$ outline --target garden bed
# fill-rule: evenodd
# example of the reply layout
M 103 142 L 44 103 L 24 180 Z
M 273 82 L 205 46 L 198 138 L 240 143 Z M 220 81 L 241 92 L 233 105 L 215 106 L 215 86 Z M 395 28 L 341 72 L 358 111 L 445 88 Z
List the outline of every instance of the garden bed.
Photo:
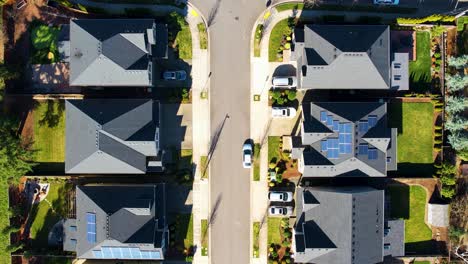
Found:
M 177 214 L 174 216 L 174 220 L 169 226 L 171 237 L 169 247 L 169 254 L 176 257 L 179 256 L 183 256 L 188 257 L 193 256 L 194 252 L 193 251 L 194 242 L 193 241 L 193 214 Z
M 269 52 L 269 61 L 272 62 L 283 61 L 282 50 L 285 49 L 289 49 L 291 44 L 285 44 L 290 42 L 292 33 L 291 20 L 288 18 L 280 21 L 274 26 L 270 34 L 268 54 Z
M 269 217 L 268 220 L 268 256 L 269 262 L 273 261 L 289 263 L 293 262 L 290 256 L 291 255 L 292 231 L 291 227 L 289 225 L 289 218 L 279 218 Z

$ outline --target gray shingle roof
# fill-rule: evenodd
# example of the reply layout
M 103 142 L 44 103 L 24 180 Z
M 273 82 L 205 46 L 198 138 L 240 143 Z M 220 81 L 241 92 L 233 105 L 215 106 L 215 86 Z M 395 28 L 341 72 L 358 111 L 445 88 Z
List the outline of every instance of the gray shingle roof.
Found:
M 87 99 L 85 100 L 66 100 L 66 151 L 65 172 L 70 173 L 112 173 L 116 174 L 129 173 L 147 173 L 147 157 L 160 157 L 159 140 L 159 102 L 145 99 L 104 99 Z
M 70 21 L 70 85 L 81 86 L 152 86 L 152 73 L 150 67 L 152 56 L 164 56 L 167 52 L 167 29 L 165 25 L 156 25 L 153 19 L 79 19 Z M 155 30 L 163 31 L 156 35 Z M 157 54 L 153 54 L 153 50 L 158 50 Z
M 297 221 L 295 227 L 295 263 L 325 263 L 329 264 L 356 263 L 377 263 L 383 261 L 384 197 L 384 192 L 367 187 L 322 187 L 298 188 L 296 203 Z
M 292 154 L 294 158 L 301 159 L 303 165 L 301 169 L 304 177 L 333 177 L 337 176 L 356 177 L 386 177 L 387 170 L 396 170 L 396 129 L 388 128 L 386 103 L 370 102 L 319 102 L 303 105 L 303 122 L 300 141 L 294 141 Z M 340 133 L 321 120 L 322 113 L 332 117 L 333 121 L 342 124 L 350 124 L 351 128 L 350 152 L 344 152 L 340 151 L 338 157 L 330 157 L 328 152 L 322 150 L 322 143 L 332 139 L 340 139 Z M 377 158 L 369 158 L 368 154 L 359 153 L 359 146 L 364 146 L 377 152 Z M 361 122 L 368 124 L 370 117 L 375 118 L 376 124 L 366 130 L 360 130 L 359 126 Z
M 305 25 L 303 29 L 295 29 L 295 48 L 292 57 L 297 60 L 300 88 L 306 89 L 403 89 L 408 80 L 407 67 L 400 68 L 406 70 L 406 75 L 402 75 L 404 71 L 396 70 L 401 77 L 394 86 L 392 82 L 392 61 L 394 56 L 390 52 L 390 31 L 388 26 L 370 25 Z M 397 61 L 407 66 L 408 60 L 400 56 Z
M 76 219 L 66 219 L 65 224 L 64 250 L 71 251 L 76 251 L 78 258 L 94 259 L 93 250 L 100 250 L 103 246 L 126 247 L 138 247 L 143 250 L 159 251 L 162 257 L 165 249 L 159 248 L 167 232 L 165 214 L 165 187 L 163 183 L 156 185 L 100 185 L 76 186 Z M 86 213 L 96 213 L 96 243 L 89 242 L 87 238 L 87 219 Z M 70 247 L 70 239 L 76 239 L 75 247 Z M 70 226 L 76 226 L 76 231 L 70 229 Z

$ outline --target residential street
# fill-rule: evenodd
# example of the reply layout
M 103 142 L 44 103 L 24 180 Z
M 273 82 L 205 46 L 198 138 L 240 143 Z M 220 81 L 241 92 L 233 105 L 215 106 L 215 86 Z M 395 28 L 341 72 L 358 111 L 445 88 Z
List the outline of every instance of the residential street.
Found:
M 265 1 L 221 1 L 210 27 L 210 37 L 211 77 L 210 90 L 211 114 L 211 136 L 220 135 L 210 163 L 210 193 L 212 221 L 210 231 L 210 257 L 211 263 L 249 263 L 251 254 L 250 241 L 250 170 L 242 168 L 242 157 L 241 152 L 242 144 L 249 138 L 250 132 L 250 69 L 250 43 L 251 31 L 255 21 L 265 7 Z M 216 1 L 196 1 L 192 3 L 198 7 L 209 22 L 215 11 Z M 225 118 L 228 114 L 223 129 L 219 129 Z

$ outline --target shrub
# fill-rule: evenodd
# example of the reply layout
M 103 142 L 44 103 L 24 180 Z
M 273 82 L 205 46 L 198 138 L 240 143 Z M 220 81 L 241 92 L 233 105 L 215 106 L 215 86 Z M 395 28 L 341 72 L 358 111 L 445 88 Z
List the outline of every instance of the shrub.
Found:
M 456 193 L 455 187 L 453 186 L 442 186 L 441 193 L 442 196 L 446 198 L 451 199 Z
M 468 99 L 462 96 L 448 96 L 446 102 L 446 110 L 449 115 L 450 115 L 463 111 L 468 105 Z
M 453 132 L 453 130 L 449 136 L 448 135 L 448 140 L 449 142 L 455 150 L 459 151 L 468 148 L 468 132 L 464 130 L 462 131 L 457 131 Z
M 293 101 L 295 100 L 297 95 L 295 90 L 291 90 L 287 95 L 287 97 L 289 101 Z
M 444 26 L 438 25 L 432 27 L 430 32 L 432 37 L 438 37 L 442 35 L 443 33 L 447 31 L 447 30 Z
M 441 58 L 441 54 L 439 52 L 435 52 L 433 55 L 433 57 L 437 59 Z
M 459 57 L 449 57 L 448 60 L 448 65 L 457 68 L 461 68 L 465 67 L 468 63 L 468 55 L 462 55 Z
M 468 119 L 462 116 L 452 116 L 452 117 L 448 119 L 445 125 L 445 128 L 451 132 L 456 131 L 464 130 L 468 125 Z
M 446 79 L 447 84 L 448 88 L 449 91 L 452 92 L 458 91 L 464 89 L 467 85 L 468 87 L 468 78 L 467 76 L 463 76 L 458 74 L 454 75 L 449 75 L 447 74 L 445 79 Z
M 450 16 L 437 14 L 432 15 L 420 18 L 397 18 L 397 24 L 421 24 L 429 22 L 452 22 L 456 19 L 455 18 L 454 16 Z

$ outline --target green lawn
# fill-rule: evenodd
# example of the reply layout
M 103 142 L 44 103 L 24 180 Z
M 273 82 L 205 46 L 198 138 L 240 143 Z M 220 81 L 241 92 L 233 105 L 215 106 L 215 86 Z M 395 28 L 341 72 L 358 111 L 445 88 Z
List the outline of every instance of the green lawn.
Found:
M 253 257 L 258 258 L 259 256 L 259 238 L 260 226 L 260 222 L 254 222 L 253 225 Z
M 183 244 L 184 248 L 189 248 L 194 245 L 193 240 L 193 215 L 191 214 L 177 214 L 175 217 L 175 221 L 174 225 L 175 229 L 174 233 L 175 235 L 175 239 L 176 243 L 180 245 L 183 241 Z
M 432 230 L 424 223 L 426 200 L 426 192 L 423 187 L 414 185 L 410 186 L 404 185 L 392 185 L 387 188 L 388 193 L 390 194 L 391 208 L 391 215 L 396 218 L 401 218 L 405 219 L 405 249 L 407 253 L 430 253 L 432 248 L 431 249 Z M 408 213 L 404 211 L 408 209 Z
M 8 185 L 4 179 L 0 179 L 0 215 L 2 216 L 0 219 L 0 231 L 5 229 L 10 226 L 9 215 L 9 202 Z M 10 254 L 7 249 L 10 244 L 10 235 L 0 232 L 0 263 L 11 263 L 11 259 Z
M 208 179 L 209 177 L 208 159 L 208 157 L 206 156 L 201 156 L 200 159 L 200 169 L 202 174 L 201 177 L 203 179 Z
M 208 254 L 209 239 L 208 220 L 206 219 L 202 219 L 201 222 L 201 238 L 202 252 L 202 256 L 207 256 Z
M 51 183 L 49 192 L 44 200 L 32 207 L 30 214 L 31 227 L 30 236 L 31 237 L 33 246 L 37 248 L 43 248 L 47 247 L 48 234 L 52 227 L 61 219 L 67 216 L 67 197 L 69 190 L 70 192 L 71 185 L 64 183 Z
M 191 149 L 182 149 L 181 151 L 180 149 L 178 160 L 178 170 L 189 169 L 193 168 L 192 167 L 192 162 L 193 150 Z
M 254 57 L 260 57 L 261 53 L 261 49 L 260 45 L 262 34 L 263 28 L 263 24 L 258 24 L 255 31 L 254 46 Z
M 255 145 L 254 143 L 253 168 L 253 180 L 255 181 L 259 181 L 260 179 L 260 144 L 256 143 Z
M 290 36 L 292 32 L 291 28 L 289 26 L 288 19 L 284 19 L 277 23 L 272 29 L 269 41 L 269 50 L 268 48 L 269 56 L 269 60 L 270 62 L 274 62 L 278 61 L 278 56 L 277 58 L 278 50 L 280 49 L 283 36 Z
M 33 146 L 36 151 L 35 158 L 35 162 L 64 162 L 65 140 L 65 126 L 64 101 L 55 101 L 49 100 L 40 102 L 39 104 L 33 113 L 34 125 L 33 129 L 34 133 L 34 142 Z
M 181 26 L 181 29 L 177 34 L 175 41 L 177 44 L 179 54 L 179 58 L 184 59 L 192 59 L 192 38 L 190 30 L 188 23 L 185 23 L 185 24 Z
M 60 27 L 50 27 L 47 25 L 37 22 L 33 22 L 31 30 L 31 41 L 33 48 L 31 58 L 33 64 L 46 64 L 50 63 L 57 62 L 59 58 L 59 55 L 57 45 L 58 35 L 60 31 Z
M 268 237 L 267 244 L 269 245 L 273 243 L 276 244 L 280 244 L 282 243 L 281 236 L 281 222 L 282 218 L 276 217 L 268 217 Z
M 280 149 L 279 144 L 280 146 L 281 137 L 277 136 L 269 136 L 268 139 L 268 162 L 270 162 L 274 159 L 276 159 L 276 162 L 280 160 L 281 158 L 280 153 Z
M 284 4 L 280 4 L 274 7 L 278 12 L 282 12 L 283 11 L 296 9 L 301 10 L 304 8 L 304 4 L 302 3 L 282 3 Z
M 207 49 L 208 47 L 208 37 L 205 25 L 204 23 L 199 23 L 197 26 L 199 32 L 200 44 L 200 48 L 203 49 Z
M 468 16 L 461 16 L 463 17 L 459 17 L 456 22 L 457 24 L 457 32 L 458 30 L 460 32 L 464 30 L 466 24 L 468 24 Z
M 393 102 L 389 104 L 389 119 L 390 127 L 394 127 L 398 128 L 398 137 L 397 139 L 398 149 L 397 153 L 398 159 L 399 172 L 405 176 L 417 174 L 422 174 L 418 176 L 428 176 L 432 175 L 433 152 L 433 116 L 434 108 L 432 103 Z
M 414 261 L 413 264 L 431 264 L 431 262 L 429 261 Z
M 430 43 L 430 32 L 420 31 L 416 33 L 416 61 L 410 61 L 409 67 L 410 81 L 410 89 L 420 91 L 424 91 L 430 88 L 428 84 L 431 80 L 431 66 Z

